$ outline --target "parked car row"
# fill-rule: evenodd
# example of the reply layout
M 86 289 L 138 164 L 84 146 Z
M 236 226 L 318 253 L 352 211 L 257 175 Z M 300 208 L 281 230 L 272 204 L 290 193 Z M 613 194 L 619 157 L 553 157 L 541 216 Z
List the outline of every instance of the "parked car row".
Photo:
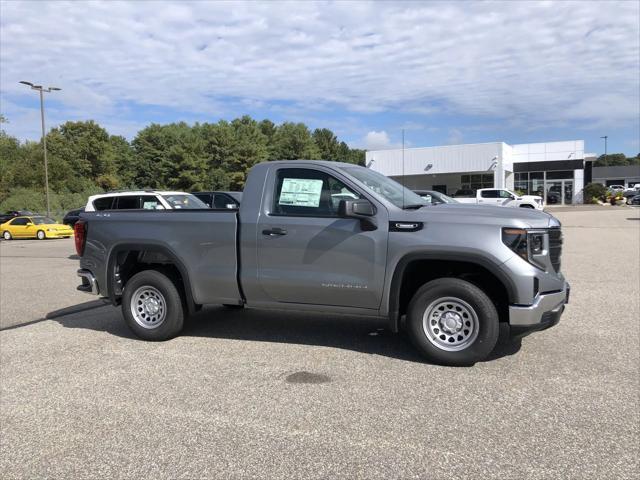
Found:
M 90 196 L 85 207 L 69 210 L 65 215 L 61 224 L 57 223 L 52 219 L 27 210 L 13 210 L 0 215 L 0 232 L 5 240 L 9 240 L 13 238 L 39 238 L 68 237 L 73 233 L 72 229 L 79 219 L 82 213 L 106 210 L 136 210 L 195 209 L 238 209 L 242 198 L 242 192 L 219 191 L 195 192 L 191 193 L 175 191 L 141 190 L 137 191 L 116 191 Z
M 237 209 L 243 195 L 239 192 L 197 192 L 191 193 L 175 191 L 145 190 L 139 191 L 120 191 L 90 196 L 84 210 L 88 212 L 107 210 L 135 210 L 139 209 L 150 210 L 179 209 L 205 209 L 209 208 L 224 209 Z

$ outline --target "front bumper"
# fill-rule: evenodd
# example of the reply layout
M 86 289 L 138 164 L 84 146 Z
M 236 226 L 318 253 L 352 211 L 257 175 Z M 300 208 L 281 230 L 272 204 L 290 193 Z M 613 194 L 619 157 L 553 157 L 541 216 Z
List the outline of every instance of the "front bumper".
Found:
M 565 282 L 563 289 L 560 291 L 544 294 L 539 294 L 532 305 L 513 305 L 509 306 L 509 324 L 514 334 L 531 332 L 548 328 L 557 324 L 564 309 L 569 300 L 570 292 L 570 285 Z

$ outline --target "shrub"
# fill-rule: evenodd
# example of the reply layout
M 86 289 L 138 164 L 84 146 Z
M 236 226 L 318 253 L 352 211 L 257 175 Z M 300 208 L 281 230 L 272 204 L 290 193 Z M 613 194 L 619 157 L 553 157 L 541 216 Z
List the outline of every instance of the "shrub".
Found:
M 607 190 L 605 186 L 601 184 L 597 183 L 590 183 L 584 186 L 584 199 L 591 199 L 595 198 L 598 199 L 605 200 L 607 195 Z

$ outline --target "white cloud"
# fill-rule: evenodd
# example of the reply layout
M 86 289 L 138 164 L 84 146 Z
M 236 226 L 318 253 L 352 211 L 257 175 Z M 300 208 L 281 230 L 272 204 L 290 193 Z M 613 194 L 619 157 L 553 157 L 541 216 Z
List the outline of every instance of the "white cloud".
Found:
M 390 139 L 386 131 L 372 131 L 368 132 L 364 138 L 364 145 L 367 150 L 380 150 L 385 149 L 393 147 L 392 146 Z
M 25 79 L 63 87 L 59 97 L 61 108 L 89 118 L 106 118 L 111 124 L 132 104 L 179 110 L 214 119 L 229 113 L 228 98 L 236 106 L 247 100 L 258 106 L 283 101 L 301 107 L 345 109 L 352 112 L 380 112 L 488 116 L 531 126 L 606 121 L 609 126 L 638 121 L 640 10 L 639 2 L 463 2 L 441 3 L 287 2 L 251 3 L 229 2 L 3 2 L 0 35 L 0 92 L 4 113 L 7 102 L 18 103 L 31 93 L 16 82 Z
M 447 138 L 447 144 L 450 145 L 458 145 L 463 143 L 463 138 L 464 138 L 463 134 L 459 129 L 453 128 L 449 130 L 449 134 Z

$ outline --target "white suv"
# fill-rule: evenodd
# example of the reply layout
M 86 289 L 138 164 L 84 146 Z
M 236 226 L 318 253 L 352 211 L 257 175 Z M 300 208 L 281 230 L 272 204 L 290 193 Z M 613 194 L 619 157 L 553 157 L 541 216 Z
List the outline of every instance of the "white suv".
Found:
M 149 209 L 153 210 L 164 209 L 208 209 L 208 206 L 192 194 L 184 192 L 146 190 L 144 191 L 122 191 L 90 196 L 85 208 L 86 212 L 121 209 Z

